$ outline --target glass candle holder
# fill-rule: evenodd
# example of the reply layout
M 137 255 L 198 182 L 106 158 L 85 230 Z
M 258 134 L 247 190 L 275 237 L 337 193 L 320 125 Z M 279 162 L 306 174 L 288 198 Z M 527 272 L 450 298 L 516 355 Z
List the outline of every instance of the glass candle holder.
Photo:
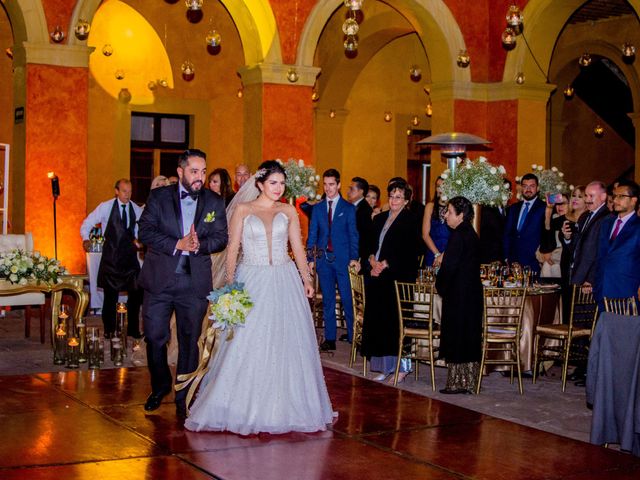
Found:
M 111 358 L 113 362 L 114 366 L 122 366 L 123 362 L 123 352 L 122 343 L 119 338 L 113 338 L 111 341 Z
M 79 347 L 80 343 L 77 337 L 70 337 L 67 346 L 67 368 L 79 368 Z
M 54 354 L 53 363 L 57 365 L 61 365 L 65 364 L 66 360 L 67 346 L 67 338 L 66 329 L 58 327 L 55 332 L 54 349 Z
M 116 336 L 120 339 L 122 343 L 123 355 L 127 356 L 126 355 L 127 343 L 128 319 L 128 313 L 126 303 L 118 302 L 116 308 Z
M 79 343 L 79 362 L 83 363 L 87 362 L 88 357 L 87 346 L 87 335 L 86 324 L 81 317 L 80 320 L 76 325 L 77 336 Z
M 101 342 L 99 328 L 97 327 L 87 327 L 87 343 L 88 365 L 89 369 L 99 369 L 101 362 Z

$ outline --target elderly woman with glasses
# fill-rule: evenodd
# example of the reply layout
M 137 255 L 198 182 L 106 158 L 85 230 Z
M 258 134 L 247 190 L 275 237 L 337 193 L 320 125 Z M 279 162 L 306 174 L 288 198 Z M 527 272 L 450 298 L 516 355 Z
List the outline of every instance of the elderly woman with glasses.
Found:
M 483 293 L 480 275 L 480 246 L 479 239 L 471 224 L 474 214 L 471 202 L 463 197 L 453 197 L 448 203 L 445 219 L 452 232 L 447 244 L 436 280 L 436 288 L 442 299 L 441 333 L 439 357 L 446 360 L 448 372 L 446 388 L 439 392 L 449 394 L 474 393 L 476 388 L 482 351 L 481 344 L 483 305 Z
M 370 360 L 370 371 L 379 373 L 373 378 L 379 381 L 391 380 L 396 367 L 399 336 L 399 322 L 394 281 L 415 282 L 418 268 L 418 252 L 420 236 L 420 228 L 418 219 L 407 207 L 411 199 L 412 192 L 410 186 L 405 181 L 395 181 L 388 184 L 389 210 L 375 216 L 373 222 L 373 239 L 372 246 L 375 250 L 369 255 L 368 260 L 371 267 L 371 278 L 365 288 L 366 302 L 364 316 L 361 354 Z M 410 360 L 403 358 L 398 381 L 403 380 L 411 368 Z

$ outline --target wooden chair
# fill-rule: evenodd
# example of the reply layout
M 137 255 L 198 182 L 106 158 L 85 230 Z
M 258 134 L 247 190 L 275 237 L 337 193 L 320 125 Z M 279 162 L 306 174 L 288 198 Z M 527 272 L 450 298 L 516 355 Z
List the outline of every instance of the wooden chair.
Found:
M 45 342 L 45 295 L 40 292 L 28 292 L 15 295 L 0 296 L 0 306 L 25 306 L 25 338 L 30 337 L 30 324 L 32 313 L 32 306 L 38 306 L 40 325 L 39 331 L 41 344 Z M 0 252 L 7 252 L 17 248 L 27 252 L 33 251 L 33 240 L 30 232 L 25 234 L 14 234 L 0 235 Z
M 398 350 L 398 356 L 393 385 L 397 385 L 401 360 L 408 357 L 415 361 L 415 379 L 419 378 L 419 361 L 427 362 L 430 367 L 432 389 L 436 391 L 435 376 L 435 366 L 434 353 L 437 349 L 434 345 L 434 340 L 440 338 L 440 330 L 434 329 L 433 312 L 434 287 L 432 283 L 405 283 L 396 281 L 395 284 L 399 318 L 400 322 L 400 332 Z M 406 340 L 410 341 L 405 345 Z
M 569 361 L 586 361 L 588 357 L 588 347 L 596 321 L 598 309 L 592 293 L 584 293 L 579 285 L 574 285 L 573 290 L 569 320 L 567 324 L 537 325 L 535 333 L 534 352 L 533 383 L 535 384 L 540 362 L 545 360 L 562 361 L 562 391 L 565 392 L 566 387 L 567 373 Z M 586 338 L 590 340 L 581 345 L 574 343 L 576 338 Z M 546 339 L 558 341 L 559 345 L 552 346 L 544 344 Z
M 476 394 L 480 392 L 484 369 L 486 365 L 510 365 L 511 375 L 510 383 L 513 383 L 514 365 L 517 372 L 519 392 L 523 395 L 523 389 L 519 346 L 520 342 L 522 318 L 526 293 L 526 288 L 484 288 L 484 302 L 482 348 L 482 356 Z
M 637 306 L 636 301 L 634 297 L 624 298 L 610 298 L 604 297 L 604 301 L 605 311 L 620 315 L 631 316 L 637 316 L 638 314 Z
M 349 268 L 349 276 L 351 289 L 353 310 L 353 335 L 349 363 L 351 369 L 355 361 L 357 353 L 360 349 L 362 344 L 362 334 L 364 314 L 365 304 L 365 298 L 364 277 L 356 272 L 353 268 Z M 367 360 L 363 356 L 363 375 L 366 376 L 367 368 Z

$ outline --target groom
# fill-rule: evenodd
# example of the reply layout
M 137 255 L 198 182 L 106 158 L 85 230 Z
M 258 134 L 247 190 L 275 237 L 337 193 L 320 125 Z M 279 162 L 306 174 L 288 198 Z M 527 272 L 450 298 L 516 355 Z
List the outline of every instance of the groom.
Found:
M 147 344 L 147 358 L 151 379 L 152 391 L 144 406 L 145 411 L 153 411 L 159 407 L 163 397 L 171 393 L 173 382 L 167 359 L 167 343 L 170 338 L 170 315 L 175 311 L 179 351 L 176 375 L 193 372 L 197 368 L 199 359 L 198 340 L 208 304 L 206 298 L 212 288 L 211 262 L 210 255 L 225 248 L 228 238 L 224 199 L 203 187 L 206 175 L 206 154 L 193 148 L 180 155 L 177 170 L 179 178 L 178 184 L 152 190 L 139 223 L 139 239 L 148 249 L 139 279 L 145 293 L 143 308 L 144 331 Z M 176 411 L 179 416 L 186 416 L 186 389 L 175 394 Z

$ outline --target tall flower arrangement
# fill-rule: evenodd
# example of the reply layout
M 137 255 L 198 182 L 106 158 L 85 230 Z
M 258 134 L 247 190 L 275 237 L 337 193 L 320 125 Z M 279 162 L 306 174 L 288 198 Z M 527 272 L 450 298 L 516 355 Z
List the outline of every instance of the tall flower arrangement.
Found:
M 299 197 L 304 197 L 308 199 L 318 199 L 321 197 L 316 194 L 320 179 L 319 175 L 317 175 L 314 168 L 305 164 L 302 159 L 295 160 L 291 158 L 285 163 L 278 160 L 284 166 L 287 176 L 285 193 L 284 195 L 288 200 L 295 199 Z
M 549 169 L 544 169 L 542 165 L 532 164 L 532 172 L 538 177 L 539 189 L 539 196 L 543 201 L 548 194 L 567 193 L 570 189 L 568 185 L 563 179 L 564 173 L 558 170 L 558 168 L 554 166 Z
M 31 282 L 39 283 L 43 282 L 56 284 L 62 282 L 60 276 L 70 274 L 56 259 L 51 259 L 41 254 L 37 251 L 31 252 L 25 252 L 19 249 L 15 249 L 8 252 L 0 253 L 0 279 L 4 279 L 13 284 L 25 285 Z
M 445 170 L 441 176 L 443 180 L 442 189 L 442 199 L 446 201 L 457 196 L 465 197 L 474 204 L 493 206 L 505 206 L 511 195 L 508 184 L 503 181 L 506 173 L 504 166 L 494 166 L 483 157 L 479 157 L 476 161 L 457 159 L 457 168 L 453 174 L 449 169 Z

